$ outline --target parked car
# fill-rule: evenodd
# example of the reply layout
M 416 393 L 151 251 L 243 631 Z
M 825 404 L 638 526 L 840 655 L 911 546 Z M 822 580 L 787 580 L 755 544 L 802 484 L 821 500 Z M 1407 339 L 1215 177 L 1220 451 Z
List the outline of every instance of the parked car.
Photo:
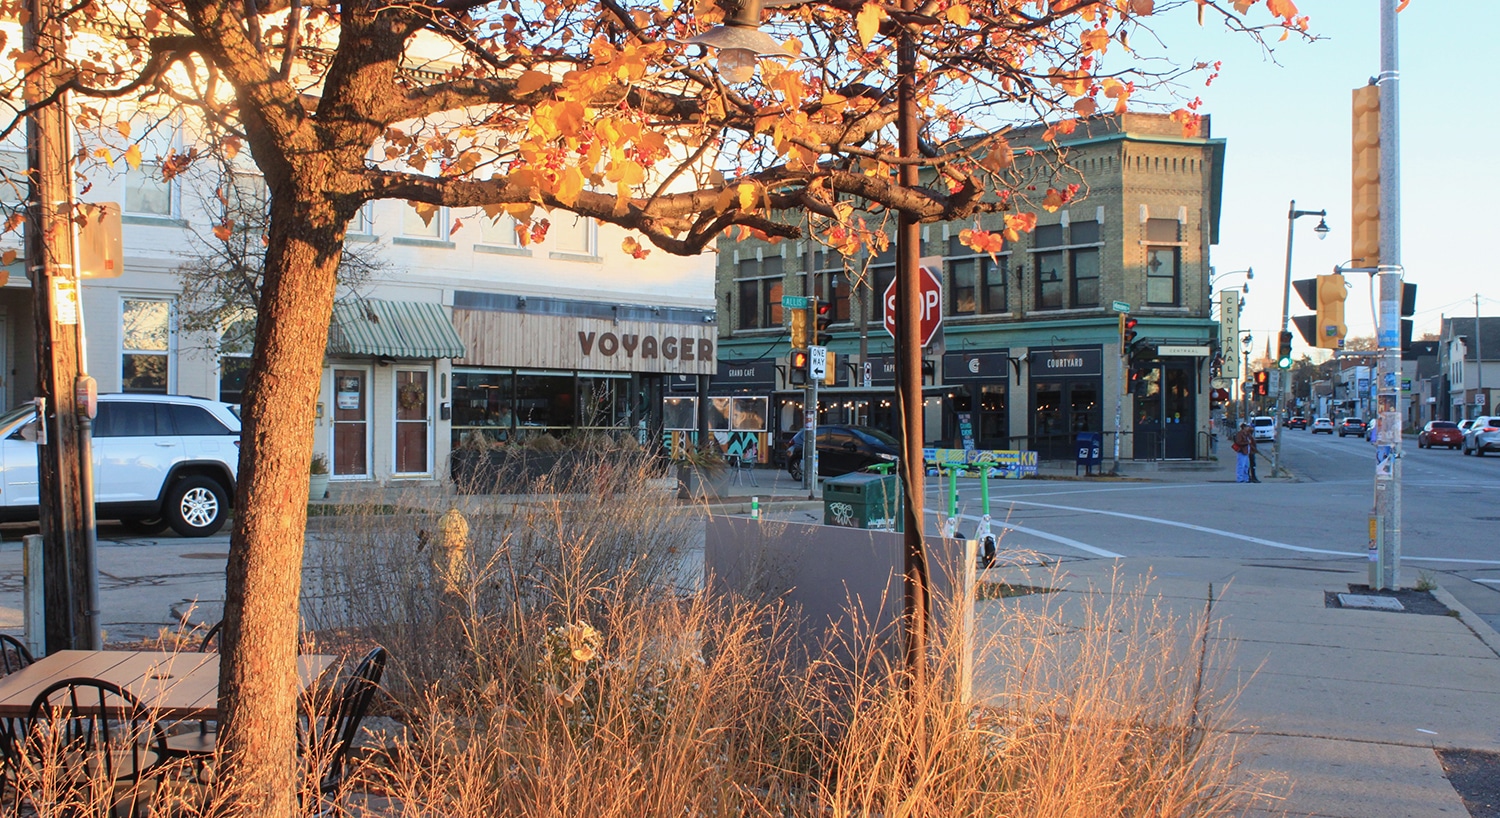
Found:
M 1313 420 L 1310 432 L 1311 434 L 1326 433 L 1332 435 L 1334 432 L 1334 425 L 1331 419 L 1324 417 L 1320 417 Z
M 1340 421 L 1338 428 L 1338 436 L 1341 438 L 1350 435 L 1364 437 L 1368 431 L 1368 427 L 1366 423 L 1362 418 L 1354 417 L 1346 417 Z
M 1435 446 L 1445 446 L 1450 449 L 1461 448 L 1463 441 L 1463 434 L 1459 429 L 1457 424 L 1450 421 L 1435 420 L 1427 423 L 1418 434 L 1418 448 L 1431 448 Z
M 1457 427 L 1461 435 L 1466 433 L 1473 423 L 1474 419 L 1465 419 L 1463 420 L 1457 421 Z
M 1257 416 L 1250 419 L 1253 437 L 1257 441 L 1267 441 L 1274 440 L 1275 436 L 1276 422 L 1275 418 L 1267 416 Z
M 169 526 L 181 536 L 204 537 L 219 531 L 228 518 L 237 474 L 241 424 L 229 404 L 191 397 L 149 394 L 109 394 L 99 396 L 92 441 L 96 517 L 119 520 L 136 533 L 156 534 Z M 0 416 L 0 522 L 38 520 L 37 430 L 34 406 L 26 404 Z
M 883 431 L 867 427 L 843 425 L 828 425 L 817 427 L 818 475 L 822 477 L 835 476 L 852 472 L 880 463 L 895 463 L 900 457 L 901 445 L 897 439 Z M 803 477 L 802 469 L 804 432 L 797 432 L 787 448 L 787 471 L 795 481 Z
M 1473 453 L 1477 456 L 1482 456 L 1488 451 L 1500 452 L 1500 416 L 1480 416 L 1474 420 L 1464 434 L 1462 446 L 1462 450 L 1465 455 Z
M 1304 429 L 1308 428 L 1309 422 L 1307 418 L 1303 416 L 1293 416 L 1287 420 L 1285 425 L 1287 429 Z

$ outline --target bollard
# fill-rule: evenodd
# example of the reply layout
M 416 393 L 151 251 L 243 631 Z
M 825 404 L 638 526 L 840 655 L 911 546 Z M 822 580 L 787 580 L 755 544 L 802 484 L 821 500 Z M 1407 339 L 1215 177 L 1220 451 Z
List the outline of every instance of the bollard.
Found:
M 759 511 L 759 507 L 758 496 L 752 496 L 750 515 L 751 519 L 759 519 L 760 514 Z
M 439 564 L 439 568 L 443 575 L 448 592 L 462 596 L 465 587 L 466 561 L 466 554 L 469 544 L 469 524 L 464 514 L 456 508 L 451 508 L 440 517 L 439 525 L 441 533 L 442 557 L 446 564 Z

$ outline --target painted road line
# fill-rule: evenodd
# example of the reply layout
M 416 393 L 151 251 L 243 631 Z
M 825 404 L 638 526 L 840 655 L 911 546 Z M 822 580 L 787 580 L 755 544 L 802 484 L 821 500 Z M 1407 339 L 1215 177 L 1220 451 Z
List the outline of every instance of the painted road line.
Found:
M 1491 584 L 1500 584 L 1500 579 L 1475 579 L 1471 581 L 1480 583 Z
M 1101 557 L 1113 559 L 1124 559 L 1123 555 L 1090 545 L 1068 538 L 998 520 L 992 520 L 990 524 L 994 527 L 1016 532 L 1081 550 L 1088 553 Z M 959 514 L 958 518 L 979 523 L 980 517 L 975 515 Z
M 1050 509 L 1103 515 L 1181 528 L 1243 541 L 1278 549 L 1304 553 L 1351 557 L 1366 557 L 1367 551 L 1340 551 L 1299 546 L 1183 522 L 1121 512 L 1074 507 L 1018 500 L 1009 500 L 1014 505 L 1027 505 Z M 1413 561 L 1491 565 L 1500 565 L 1500 560 L 1467 559 L 1411 556 L 1403 555 L 1402 560 Z

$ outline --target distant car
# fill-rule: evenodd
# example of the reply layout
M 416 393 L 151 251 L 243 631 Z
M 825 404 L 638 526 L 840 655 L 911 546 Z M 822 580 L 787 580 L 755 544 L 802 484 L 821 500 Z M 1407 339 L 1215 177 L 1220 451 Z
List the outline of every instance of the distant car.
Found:
M 1457 427 L 1461 435 L 1467 432 L 1470 427 L 1473 423 L 1473 419 L 1465 419 L 1457 422 Z
M 1445 446 L 1450 449 L 1461 448 L 1463 441 L 1463 434 L 1455 422 L 1438 420 L 1427 423 L 1418 434 L 1418 448 L 1432 448 L 1436 446 Z
M 843 425 L 828 425 L 817 427 L 818 476 L 822 477 L 835 476 L 857 471 L 869 466 L 881 463 L 896 463 L 902 447 L 896 438 L 880 430 L 867 427 Z M 798 432 L 789 443 L 786 454 L 788 474 L 796 481 L 802 478 L 804 432 Z
M 1309 423 L 1308 418 L 1301 416 L 1295 416 L 1287 419 L 1285 426 L 1289 429 L 1306 429 Z
M 1331 419 L 1325 417 L 1316 418 L 1312 423 L 1311 428 L 1311 434 L 1326 433 L 1332 435 L 1334 432 L 1334 426 Z
M 1275 418 L 1267 416 L 1257 416 L 1250 419 L 1254 441 L 1265 441 L 1274 440 L 1275 436 L 1276 422 Z
M 1354 417 L 1343 418 L 1338 427 L 1338 436 L 1341 438 L 1350 435 L 1364 437 L 1368 431 L 1368 427 L 1366 423 L 1362 418 Z
M 1500 452 L 1500 417 L 1494 416 L 1481 416 L 1474 419 L 1472 425 L 1465 431 L 1462 446 L 1462 450 L 1465 455 L 1472 453 L 1477 456 L 1481 456 L 1490 451 Z

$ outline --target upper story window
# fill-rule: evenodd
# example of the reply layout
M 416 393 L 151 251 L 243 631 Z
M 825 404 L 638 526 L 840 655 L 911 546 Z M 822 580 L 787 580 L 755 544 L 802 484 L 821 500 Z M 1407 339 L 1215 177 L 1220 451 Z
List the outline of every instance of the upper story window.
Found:
M 952 315 L 970 315 L 982 313 L 1003 313 L 1008 309 L 1006 283 L 1008 272 L 1009 248 L 993 259 L 986 253 L 978 253 L 962 244 L 957 235 L 949 238 L 948 256 L 949 294 L 948 312 Z
M 782 326 L 783 314 L 781 303 L 784 281 L 784 259 L 777 255 L 759 260 L 752 258 L 739 261 L 736 279 L 737 309 L 737 329 L 778 328 Z
M 135 168 L 125 164 L 124 195 L 122 204 L 122 213 L 149 217 L 172 218 L 177 216 L 179 205 L 178 176 L 165 180 L 162 170 L 163 160 L 176 155 L 176 139 L 164 126 L 148 131 L 137 144 L 141 157 L 139 165 Z
M 851 321 L 850 300 L 851 287 L 848 274 L 844 267 L 843 256 L 835 251 L 822 249 L 805 257 L 806 274 L 814 277 L 810 288 L 805 280 L 803 292 L 817 297 L 820 303 L 829 305 L 829 316 L 832 323 L 845 323 Z
M 28 160 L 24 150 L 0 149 L 0 212 L 7 216 L 16 210 L 18 205 L 23 202 L 28 194 Z
M 365 202 L 357 211 L 349 223 L 346 233 L 350 235 L 369 236 L 374 235 L 373 202 Z
M 251 173 L 232 170 L 226 177 L 225 191 L 225 217 L 244 229 L 259 230 L 263 231 L 269 224 L 269 192 L 264 177 L 257 173 Z
M 172 329 L 172 300 L 166 299 L 125 298 L 122 303 L 121 348 L 121 392 L 133 392 L 166 393 L 170 392 Z
M 508 214 L 504 213 L 493 219 L 488 216 L 481 210 L 477 213 L 476 217 L 480 226 L 481 241 L 484 245 L 515 248 L 520 246 L 516 228 L 516 220 Z
M 1181 304 L 1180 244 L 1181 240 L 1181 224 L 1175 219 L 1149 218 L 1146 227 L 1146 301 L 1148 305 L 1175 307 Z
M 406 237 L 443 241 L 447 240 L 447 208 L 440 207 L 424 214 L 429 217 L 424 221 L 423 214 L 419 213 L 415 207 L 408 205 L 402 208 L 402 235 Z
M 597 256 L 594 223 L 591 218 L 568 213 L 558 212 L 551 215 L 546 241 L 549 250 L 554 253 L 570 255 Z
M 1100 302 L 1100 257 L 1102 238 L 1099 221 L 1074 222 L 1065 228 L 1062 224 L 1038 226 L 1033 235 L 1033 264 L 1035 271 L 1035 310 L 1083 309 L 1097 307 Z
M 246 379 L 250 366 L 254 339 L 255 317 L 250 314 L 231 323 L 221 334 L 219 348 L 219 400 L 235 404 L 241 403 Z

